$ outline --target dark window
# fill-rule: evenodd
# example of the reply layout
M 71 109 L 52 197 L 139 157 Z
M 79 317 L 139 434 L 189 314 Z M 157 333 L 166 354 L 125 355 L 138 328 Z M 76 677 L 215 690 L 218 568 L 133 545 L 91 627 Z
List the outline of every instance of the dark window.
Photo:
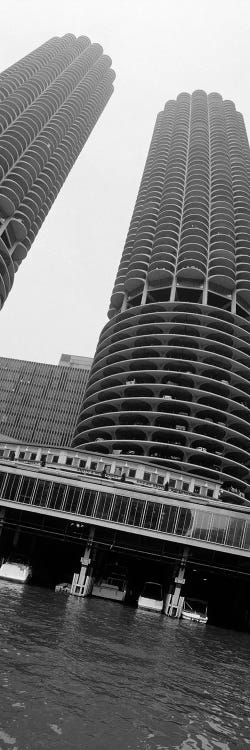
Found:
M 91 462 L 90 467 L 91 470 L 95 471 L 97 467 L 97 463 L 95 462 Z
M 151 474 L 147 472 L 144 472 L 144 476 L 143 477 L 144 481 L 149 482 L 151 478 Z
M 93 516 L 93 511 L 95 503 L 98 493 L 94 491 L 86 489 L 85 489 L 80 503 L 79 510 L 79 514 L 89 516 Z
M 209 529 L 212 516 L 212 514 L 204 511 L 195 511 L 195 520 L 194 527 L 192 533 L 192 537 L 196 539 L 205 540 L 208 538 Z
M 100 493 L 98 498 L 97 505 L 95 511 L 95 517 L 103 519 L 107 519 L 109 517 L 110 511 L 112 504 L 113 498 L 114 496 L 110 493 Z
M 41 460 L 40 458 L 41 463 L 41 466 L 45 466 L 46 464 L 47 454 L 41 454 Z
M 2 472 L 0 472 L 0 493 L 2 494 L 4 483 L 7 476 L 8 475 Z
M 24 460 L 25 456 L 25 451 L 24 453 L 23 451 L 19 453 L 19 458 L 20 460 Z
M 225 544 L 225 537 L 229 519 L 229 517 L 222 515 L 223 516 L 214 515 L 210 532 L 209 537 L 209 541 L 214 543 L 221 544 Z
M 213 489 L 208 489 L 207 492 L 207 497 L 212 498 L 214 497 L 214 493 Z
M 194 488 L 194 493 L 196 494 L 200 494 L 200 487 L 199 485 L 195 485 Z
M 37 454 L 35 453 L 31 453 L 30 460 L 34 460 L 32 461 L 36 460 Z
M 139 526 L 140 526 L 142 517 L 143 511 L 145 507 L 145 502 L 141 500 L 132 499 L 130 504 L 128 516 L 126 523 L 130 525 Z
M 49 507 L 52 509 L 62 509 L 66 489 L 66 485 L 57 483 L 59 484 L 53 484 L 52 489 L 50 496 L 49 503 Z
M 188 482 L 183 482 L 182 485 L 182 489 L 184 492 L 188 492 L 189 490 L 190 485 L 189 484 Z
M 178 508 L 174 506 L 163 506 L 163 510 L 161 519 L 160 524 L 160 530 L 166 533 L 174 533 L 175 524 L 178 510 Z
M 129 498 L 128 497 L 120 496 L 116 496 L 111 516 L 111 520 L 118 523 L 124 523 L 125 521 L 127 511 L 129 502 Z
M 148 502 L 147 505 L 146 512 L 143 523 L 143 527 L 151 529 L 156 529 L 158 525 L 159 515 L 160 515 L 161 505 L 158 503 Z
M 243 544 L 244 549 L 250 549 L 250 522 L 246 522 L 246 528 L 244 542 L 244 546 Z
M 15 458 L 15 451 L 10 451 L 9 454 L 9 460 L 14 460 Z
M 164 482 L 164 477 L 162 476 L 158 476 L 157 479 L 157 484 L 163 486 Z
M 69 487 L 65 503 L 64 510 L 64 511 L 74 513 L 76 513 L 80 497 L 82 493 L 82 492 L 81 488 L 75 487 Z
M 59 456 L 57 455 L 53 455 L 52 458 L 52 463 L 58 463 L 59 459 Z
M 73 458 L 71 457 L 66 457 L 66 465 L 68 466 L 72 466 L 73 462 Z
M 193 516 L 193 514 L 191 510 L 187 508 L 180 508 L 179 511 L 177 522 L 175 530 L 175 533 L 181 535 L 187 535 L 190 530 L 192 526 Z
M 169 481 L 169 488 L 173 489 L 174 488 L 176 487 L 176 480 L 172 478 L 170 478 Z
M 228 528 L 225 542 L 228 546 L 239 547 L 241 546 L 242 539 L 243 535 L 244 525 L 245 524 L 244 520 L 233 518 L 229 519 L 229 524 Z
M 4 449 L 0 449 L 0 456 L 1 458 L 4 454 Z
M 47 504 L 48 499 L 49 491 L 51 487 L 51 483 L 47 481 L 39 480 L 38 480 L 34 498 L 33 500 L 33 504 L 41 507 L 45 507 Z
M 83 469 L 84 467 L 85 469 L 86 464 L 86 460 L 80 460 L 79 465 L 79 467 Z
M 8 474 L 6 483 L 4 491 L 4 497 L 9 500 L 15 501 L 16 500 L 18 487 L 21 477 L 20 475 L 12 474 Z
M 134 469 L 129 469 L 129 473 L 128 471 L 129 477 L 134 478 L 136 475 L 136 470 Z
M 31 503 L 31 499 L 35 485 L 37 480 L 33 478 L 25 477 L 23 477 L 21 483 L 20 493 L 19 494 L 18 501 L 21 502 L 28 504 Z

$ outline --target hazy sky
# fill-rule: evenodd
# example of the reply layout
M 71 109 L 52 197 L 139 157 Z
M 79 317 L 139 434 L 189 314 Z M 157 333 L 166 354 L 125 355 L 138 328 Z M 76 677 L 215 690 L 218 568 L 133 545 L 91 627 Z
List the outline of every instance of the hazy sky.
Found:
M 101 43 L 105 52 L 111 56 L 116 73 L 115 90 L 54 204 L 16 278 L 8 299 L 0 315 L 0 355 L 56 363 L 61 352 L 90 355 L 94 353 L 99 334 L 107 319 L 108 303 L 130 220 L 157 112 L 162 108 L 167 99 L 176 97 L 180 91 L 192 91 L 197 88 L 220 92 L 224 98 L 231 98 L 243 114 L 250 135 L 249 71 L 250 67 L 250 0 L 10 0 L 1 3 L 0 71 L 4 69 L 51 37 L 69 32 L 79 35 L 88 35 L 92 41 Z

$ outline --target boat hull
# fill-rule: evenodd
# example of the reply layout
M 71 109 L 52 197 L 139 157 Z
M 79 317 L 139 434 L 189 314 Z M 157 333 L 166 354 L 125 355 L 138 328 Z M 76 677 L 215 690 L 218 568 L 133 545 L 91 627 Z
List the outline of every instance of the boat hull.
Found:
M 3 562 L 0 567 L 0 579 L 12 581 L 18 583 L 24 584 L 28 581 L 31 576 L 32 571 L 30 566 L 21 563 L 7 562 Z
M 124 591 L 119 590 L 117 587 L 102 583 L 104 584 L 94 585 L 92 591 L 92 596 L 102 598 L 108 599 L 113 601 L 122 602 L 125 600 L 126 590 Z
M 209 619 L 205 616 L 200 615 L 200 614 L 195 612 L 191 613 L 187 612 L 183 611 L 185 612 L 182 612 L 182 619 L 183 619 L 190 622 L 195 622 L 201 624 L 206 624 L 208 620 Z
M 153 611 L 160 613 L 162 612 L 163 606 L 163 600 L 159 600 L 151 599 L 146 597 L 140 596 L 138 600 L 138 608 Z

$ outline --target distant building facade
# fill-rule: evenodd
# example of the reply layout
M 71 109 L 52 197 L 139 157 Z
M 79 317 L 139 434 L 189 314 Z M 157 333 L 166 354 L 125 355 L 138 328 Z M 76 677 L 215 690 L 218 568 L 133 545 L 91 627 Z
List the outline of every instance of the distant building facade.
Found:
M 0 431 L 2 441 L 6 436 L 25 442 L 31 442 L 66 447 L 70 446 L 88 379 L 91 366 L 86 363 L 86 367 L 57 365 L 47 364 L 0 357 Z M 91 361 L 90 358 L 81 358 Z
M 82 356 L 65 354 L 63 353 L 60 358 L 59 363 L 60 366 L 67 367 L 74 367 L 83 369 L 90 370 L 93 360 L 93 358 L 87 357 Z
M 114 71 L 110 68 L 111 60 L 99 44 L 92 44 L 87 37 L 82 36 L 77 39 L 73 34 L 67 34 L 61 38 L 54 37 L 0 74 L 0 293 L 0 308 L 4 303 L 13 284 L 15 274 L 30 248 L 57 195 L 113 92 Z

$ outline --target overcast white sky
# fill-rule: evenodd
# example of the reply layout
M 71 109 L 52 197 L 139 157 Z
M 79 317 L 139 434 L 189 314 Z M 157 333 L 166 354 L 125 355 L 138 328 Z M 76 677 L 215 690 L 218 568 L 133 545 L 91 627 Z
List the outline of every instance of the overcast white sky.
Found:
M 133 208 L 157 112 L 162 108 L 167 99 L 176 97 L 180 91 L 192 91 L 197 88 L 220 92 L 224 98 L 231 98 L 244 115 L 247 128 L 250 134 L 249 72 L 250 68 L 250 0 L 38 0 L 1 0 L 1 21 L 0 70 L 4 69 L 51 37 L 71 32 L 78 36 L 83 34 L 102 44 L 105 52 L 111 56 L 116 73 L 115 90 L 53 206 L 16 278 L 8 299 L 0 315 L 0 355 L 56 363 L 63 352 L 93 356 L 99 334 L 106 321 L 109 299 Z

